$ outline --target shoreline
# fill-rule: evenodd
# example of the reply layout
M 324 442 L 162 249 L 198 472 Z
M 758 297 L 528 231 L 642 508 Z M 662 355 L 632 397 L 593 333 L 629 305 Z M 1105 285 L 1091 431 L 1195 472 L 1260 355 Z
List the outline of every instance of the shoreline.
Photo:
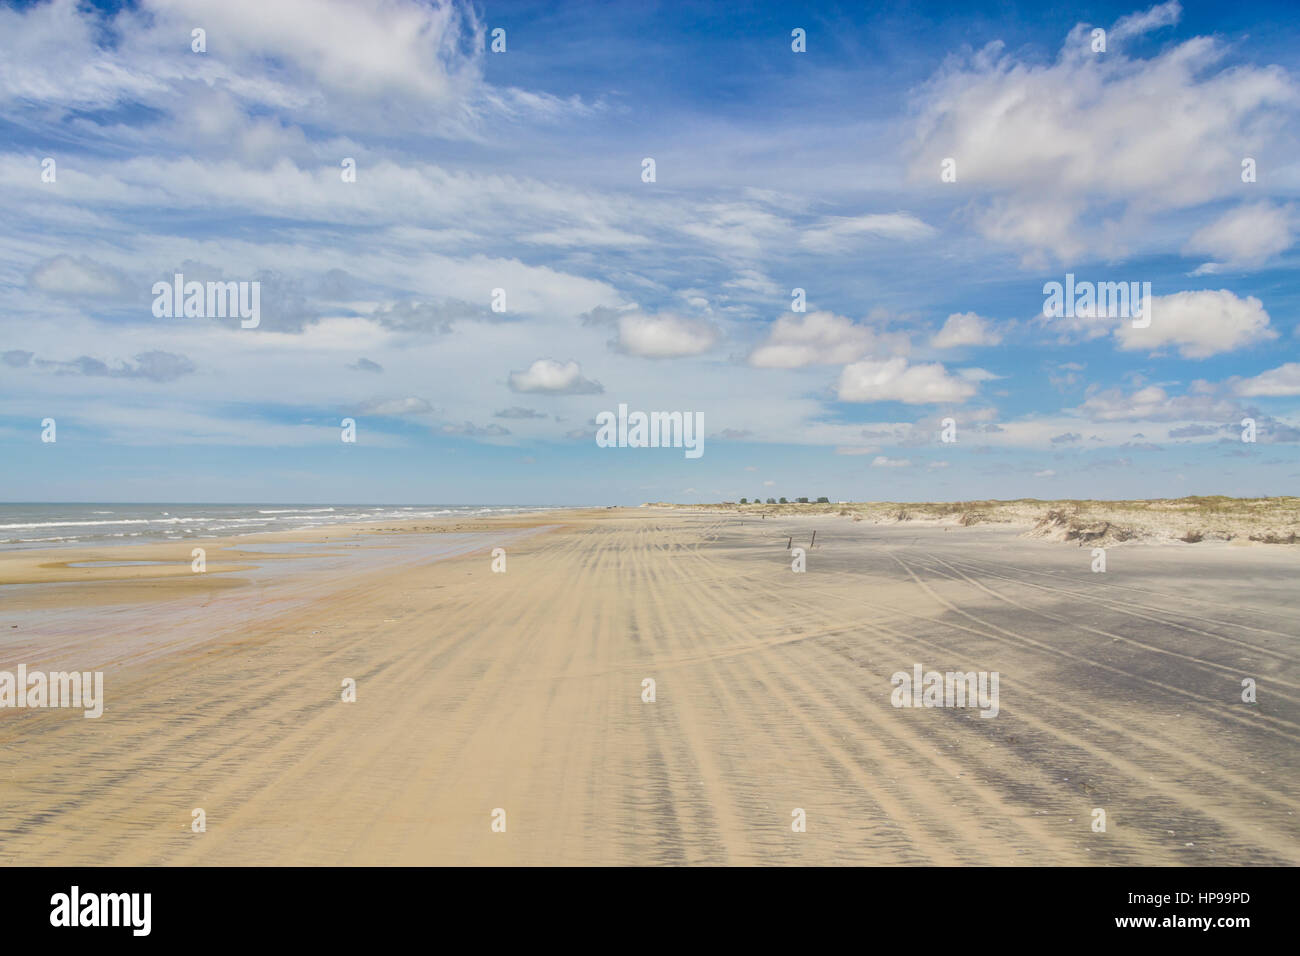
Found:
M 0 659 L 44 667 L 64 664 L 80 670 L 107 662 L 125 665 L 258 632 L 267 614 L 304 613 L 333 590 L 372 580 L 381 586 L 385 575 L 456 559 L 558 529 L 552 512 L 473 519 L 449 519 L 435 526 L 427 521 L 341 524 L 323 528 L 277 531 L 210 539 L 203 544 L 205 571 L 194 571 L 193 542 L 110 545 L 69 552 L 66 548 L 0 553 Z M 94 562 L 94 568 L 68 566 Z
M 418 521 L 442 522 L 518 516 L 575 509 L 559 506 L 479 505 L 312 506 L 290 507 L 212 503 L 76 503 L 0 502 L 0 554 L 35 550 L 197 542 L 274 533 L 296 533 L 392 522 L 407 524 Z M 11 536 L 65 528 L 64 534 L 25 538 Z M 147 526 L 143 531 L 109 531 L 124 526 Z M 182 528 L 191 524 L 200 525 L 191 531 Z
M 402 523 L 386 519 L 373 522 L 346 522 L 333 525 L 163 541 L 74 544 L 0 551 L 0 587 L 15 585 L 131 580 L 191 576 L 194 548 L 204 549 L 208 575 L 253 570 L 258 564 L 222 563 L 227 556 L 254 551 L 259 562 L 272 563 L 302 557 L 291 552 L 255 551 L 259 545 L 323 545 L 334 539 L 336 548 L 355 545 L 369 536 L 420 534 L 464 534 L 536 528 L 570 511 L 515 512 L 509 515 L 473 517 L 459 516 L 442 519 L 413 519 Z M 135 562 L 163 561 L 166 565 L 82 568 L 67 566 L 84 562 Z M 589 509 L 571 509 L 577 515 Z

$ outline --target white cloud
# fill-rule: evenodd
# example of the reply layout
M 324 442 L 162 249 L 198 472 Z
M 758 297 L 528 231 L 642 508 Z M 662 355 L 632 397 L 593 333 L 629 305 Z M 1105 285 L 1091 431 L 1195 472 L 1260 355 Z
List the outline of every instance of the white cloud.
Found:
M 763 368 L 795 368 L 821 364 L 845 364 L 873 353 L 890 355 L 905 354 L 910 350 L 907 335 L 900 333 L 879 333 L 868 327 L 828 311 L 818 311 L 813 313 L 784 315 L 773 324 L 767 340 L 749 356 L 749 365 Z
M 399 416 L 431 413 L 434 407 L 425 400 L 417 397 L 409 396 L 402 398 L 379 400 L 374 400 L 363 403 L 359 408 L 359 413 L 364 414 L 383 416 Z
M 125 288 L 123 280 L 113 271 L 85 257 L 75 257 L 60 255 L 39 264 L 30 272 L 29 280 L 32 287 L 49 294 L 82 298 L 115 298 L 123 295 Z
M 1057 473 L 1051 469 L 1045 469 L 1034 473 L 1034 477 L 1041 478 L 1047 478 L 1054 477 Z
M 718 338 L 717 330 L 706 322 L 681 317 L 666 313 L 651 315 L 636 313 L 619 316 L 617 346 L 622 351 L 634 355 L 652 358 L 678 357 L 700 354 L 713 346 Z
M 1165 346 L 1175 346 L 1182 357 L 1200 359 L 1275 338 L 1277 334 L 1268 327 L 1270 320 L 1259 299 L 1252 296 L 1241 299 L 1228 289 L 1178 292 L 1172 295 L 1153 297 L 1147 307 L 1151 321 L 1148 328 L 1132 328 L 1132 321 L 1122 320 L 1115 332 L 1120 348 L 1127 350 L 1155 350 Z
M 926 239 L 935 234 L 935 229 L 909 213 L 899 212 L 888 214 L 869 214 L 852 217 L 829 217 L 802 231 L 799 238 L 800 244 L 811 251 L 824 253 L 831 252 L 845 252 L 856 246 L 863 237 L 905 242 Z
M 311 78 L 324 89 L 354 95 L 358 92 L 376 96 L 403 94 L 423 100 L 446 102 L 456 95 L 463 71 L 476 78 L 475 62 L 460 49 L 483 29 L 467 16 L 467 9 L 449 2 L 420 3 L 409 0 L 275 0 L 225 0 L 217 6 L 205 0 L 153 0 L 143 5 L 165 22 L 205 25 L 213 51 L 234 62 L 271 57 Z
M 1297 105 L 1297 87 L 1281 67 L 1223 66 L 1226 47 L 1213 37 L 1194 37 L 1145 59 L 1131 58 L 1115 47 L 1100 55 L 1091 52 L 1089 28 L 1081 25 L 1069 34 L 1055 62 L 1044 64 L 1005 50 L 999 41 L 963 57 L 953 57 L 918 93 L 911 173 L 915 182 L 937 183 L 942 159 L 953 157 L 962 194 L 976 194 L 972 211 L 977 230 L 991 238 L 1021 247 L 1031 261 L 1049 253 L 1066 260 L 1091 251 L 1113 256 L 1151 213 L 1190 208 L 1231 194 L 1241 183 L 1231 172 L 1240 168 L 1242 142 L 1261 152 L 1284 140 L 1288 113 Z M 1121 39 L 1172 21 L 1176 9 L 1165 6 L 1121 20 L 1113 29 Z
M 763 296 L 776 296 L 782 291 L 779 285 L 760 270 L 751 268 L 740 269 L 734 278 L 723 283 L 724 288 L 734 289 L 751 292 Z
M 716 202 L 701 206 L 692 206 L 689 214 L 683 207 L 677 211 L 687 218 L 677 228 L 714 249 L 740 256 L 760 256 L 768 242 L 786 238 L 789 231 L 788 220 L 748 203 L 732 202 Z
M 955 370 L 955 374 L 966 381 L 977 384 L 981 382 L 997 380 L 1004 378 L 983 368 L 975 367 L 968 367 Z
M 616 248 L 648 245 L 651 241 L 646 237 L 604 224 L 598 224 L 590 226 L 577 226 L 540 231 L 519 237 L 521 241 L 546 246 L 587 248 L 596 247 L 605 247 Z
M 838 388 L 838 396 L 841 401 L 854 402 L 900 401 L 908 404 L 961 402 L 974 395 L 977 389 L 974 385 L 948 374 L 943 365 L 937 363 L 909 366 L 905 358 L 894 358 L 887 360 L 866 360 L 846 366 L 842 372 Z
M 439 430 L 441 434 L 469 437 L 501 437 L 511 435 L 510 430 L 495 424 L 490 424 L 486 426 L 479 426 L 468 420 L 459 425 L 443 424 Z
M 1240 417 L 1241 409 L 1239 404 L 1222 396 L 1219 389 L 1208 382 L 1193 382 L 1184 395 L 1171 395 L 1163 387 L 1155 385 L 1145 386 L 1127 394 L 1120 388 L 1094 389 L 1077 411 L 1093 422 L 1141 421 L 1206 422 L 1227 422 Z
M 931 338 L 931 346 L 938 348 L 950 348 L 962 346 L 988 346 L 1000 344 L 1003 335 L 994 326 L 993 321 L 971 312 L 950 314 L 943 327 Z
M 249 112 L 284 111 L 323 130 L 337 127 L 342 119 L 352 128 L 408 129 L 415 120 L 424 132 L 478 139 L 485 118 L 550 120 L 563 115 L 588 116 L 595 108 L 576 97 L 561 98 L 543 92 L 488 85 L 483 76 L 485 29 L 472 5 L 458 0 L 228 0 L 217 5 L 205 0 L 145 0 L 109 14 L 72 0 L 54 0 L 19 11 L 0 8 L 0 101 L 78 108 L 108 108 L 133 100 L 179 118 L 202 96 L 205 110 L 223 98 L 242 104 Z M 207 33 L 207 53 L 191 52 L 191 30 L 200 25 Z M 279 136 L 275 125 L 244 117 L 238 125 Z M 112 36 L 111 45 L 98 42 L 100 36 Z
M 603 392 L 603 387 L 599 383 L 584 378 L 579 363 L 571 360 L 563 364 L 553 359 L 544 358 L 534 361 L 527 370 L 510 372 L 509 385 L 512 390 L 518 392 L 536 392 L 556 394 L 590 394 Z
M 1181 15 L 1182 9 L 1178 0 L 1168 0 L 1168 2 L 1154 6 L 1145 11 L 1130 14 L 1120 18 L 1109 31 L 1109 39 L 1125 39 L 1143 34 L 1159 28 L 1177 23 Z
M 574 429 L 593 412 L 581 395 L 602 390 L 576 363 L 534 357 L 579 354 L 593 376 L 665 408 L 682 383 L 639 355 L 691 355 L 776 305 L 798 281 L 828 304 L 888 298 L 937 319 L 944 282 L 1007 276 L 915 269 L 910 243 L 934 232 L 911 213 L 829 216 L 861 209 L 818 174 L 782 183 L 789 196 L 723 187 L 711 193 L 680 178 L 726 179 L 679 164 L 668 191 L 602 187 L 622 159 L 572 164 L 591 139 L 622 134 L 590 123 L 564 132 L 571 154 L 506 123 L 479 129 L 489 139 L 448 151 L 445 167 L 424 161 L 446 128 L 428 110 L 476 125 L 487 99 L 511 116 L 571 107 L 516 91 L 486 90 L 467 42 L 465 63 L 420 62 L 408 78 L 397 67 L 438 48 L 406 29 L 445 10 L 404 0 L 354 4 L 379 26 L 360 30 L 358 50 L 336 49 L 313 22 L 301 37 L 283 37 L 279 10 L 259 11 L 232 31 L 210 20 L 207 57 L 186 51 L 193 4 L 144 1 L 126 10 L 164 11 L 150 30 L 125 30 L 116 49 L 96 42 L 96 17 L 67 0 L 16 10 L 0 8 L 0 100 L 26 124 L 0 162 L 0 178 L 11 187 L 4 278 L 10 288 L 0 337 L 30 364 L 5 368 L 12 401 L 32 401 L 40 415 L 53 399 L 106 408 L 135 393 L 134 416 L 158 409 L 152 441 L 164 443 L 190 423 L 163 415 L 164 396 L 189 395 L 196 407 L 219 408 L 234 393 L 244 405 L 292 403 L 304 422 L 321 420 L 321 409 L 365 410 L 370 415 L 427 414 L 435 401 L 439 433 L 486 434 L 488 415 L 515 400 L 547 411 L 502 421 L 524 441 L 544 441 Z M 909 352 L 908 336 L 871 320 L 787 313 L 758 336 L 749 364 L 717 362 L 691 382 L 692 400 L 725 435 L 750 441 L 814 445 L 868 458 L 838 461 L 846 468 L 933 441 L 931 425 L 874 423 L 886 436 L 865 434 L 860 415 L 827 414 L 831 370 L 778 374 L 766 370 L 831 365 L 847 401 L 945 402 L 964 398 L 991 377 L 984 369 L 887 362 Z M 254 336 L 200 322 L 150 322 L 149 285 L 191 261 L 215 278 L 266 278 L 263 327 Z M 1043 199 L 1046 190 L 976 185 L 974 203 L 1005 214 L 1008 235 L 1026 229 L 1047 245 L 1060 235 L 1060 218 L 1092 207 L 1093 193 L 1076 182 L 1058 207 Z M 1032 446 L 1069 427 L 1113 439 L 1109 431 L 1082 425 L 1076 411 L 1046 418 L 1059 401 L 1014 401 L 1029 418 L 979 440 Z M 60 163 L 57 189 L 38 182 L 43 135 L 60 124 L 90 152 Z M 95 321 L 71 297 L 109 295 L 116 277 L 143 299 L 143 308 Z M 389 99 L 403 108 L 429 93 L 395 136 L 376 136 L 359 100 Z M 163 389 L 166 367 L 126 361 L 161 347 L 198 365 L 174 390 Z M 972 329 L 951 319 L 933 340 L 974 345 L 1007 332 L 1012 322 Z M 599 339 L 616 338 L 623 352 L 591 354 L 593 330 L 572 321 L 574 313 L 604 308 L 611 317 Z M 111 373 L 75 375 L 31 360 L 44 356 L 105 362 Z M 366 62 L 384 29 L 398 30 L 394 68 Z M 635 299 L 717 323 L 661 315 L 618 321 Z M 760 131 L 736 124 L 723 155 L 752 155 Z M 818 257 L 818 274 L 790 273 L 786 254 L 850 252 Z M 834 121 L 827 127 L 847 153 L 862 130 Z M 339 182 L 338 156 L 358 157 L 358 183 Z M 509 314 L 488 312 L 489 291 L 507 288 Z M 366 376 L 343 370 L 363 355 L 384 369 Z M 337 441 L 336 431 L 316 424 L 300 440 Z M 1223 391 L 1270 387 L 1269 372 Z M 927 206 L 924 216 L 947 229 L 948 214 Z M 1096 362 L 1088 371 L 1102 381 L 1117 373 Z M 228 433 L 200 423 L 194 440 Z M 337 89 L 354 70 L 361 78 L 354 91 Z M 93 258 L 53 260 L 70 249 Z M 32 70 L 46 51 L 57 64 Z M 957 265 L 966 252 L 946 246 Z M 249 33 L 270 21 L 264 39 Z M 305 8 L 288 0 L 286 17 Z M 930 319 L 916 333 L 930 338 Z
M 1293 241 L 1289 210 L 1264 201 L 1235 208 L 1193 234 L 1186 246 L 1186 253 L 1211 256 L 1221 261 L 1203 264 L 1196 270 L 1196 274 L 1208 274 L 1220 271 L 1224 268 L 1246 268 L 1259 266 L 1272 256 L 1289 248 Z
M 1264 372 L 1257 376 L 1236 382 L 1235 390 L 1238 394 L 1246 396 L 1289 396 L 1300 395 L 1300 363 L 1292 362 Z
M 877 456 L 871 463 L 872 467 L 884 467 L 893 468 L 910 467 L 913 463 L 908 459 L 897 459 L 884 456 Z

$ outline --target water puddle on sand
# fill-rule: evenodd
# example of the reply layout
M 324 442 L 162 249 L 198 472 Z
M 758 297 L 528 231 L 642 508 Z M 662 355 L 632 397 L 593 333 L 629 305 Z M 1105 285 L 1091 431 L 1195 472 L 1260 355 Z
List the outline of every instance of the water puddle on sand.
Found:
M 191 563 L 187 561 L 128 560 L 127 560 L 119 561 L 95 561 L 69 562 L 65 566 L 71 568 L 96 568 L 150 566 L 185 565 Z

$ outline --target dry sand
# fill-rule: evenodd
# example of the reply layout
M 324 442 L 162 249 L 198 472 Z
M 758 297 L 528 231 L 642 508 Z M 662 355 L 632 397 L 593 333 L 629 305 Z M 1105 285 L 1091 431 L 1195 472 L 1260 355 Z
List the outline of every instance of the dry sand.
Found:
M 1106 574 L 1091 573 L 1088 553 L 998 527 L 882 526 L 839 519 L 634 509 L 562 513 L 460 526 L 453 534 L 318 532 L 303 549 L 269 536 L 208 543 L 208 574 L 188 572 L 191 545 L 4 556 L 0 573 L 0 592 L 0 666 L 103 668 L 107 703 L 98 721 L 71 710 L 0 710 L 0 862 L 8 864 L 1294 864 L 1300 862 L 1299 552 L 1293 547 L 1129 547 L 1112 552 Z M 893 708 L 889 675 L 918 663 L 928 669 L 999 671 L 1000 714 L 986 720 L 973 710 Z M 41 565 L 124 558 L 182 561 L 185 566 L 77 569 Z M 786 536 L 805 547 L 816 528 L 806 574 L 792 574 Z M 492 574 L 490 550 L 507 548 L 508 573 Z M 1244 677 L 1258 681 L 1258 704 L 1241 702 Z M 342 679 L 357 680 L 357 702 L 340 701 Z M 807 833 L 791 832 L 793 809 L 807 811 Z M 207 832 L 191 832 L 192 809 L 206 811 Z M 1092 832 L 1093 808 L 1107 811 L 1107 832 Z M 641 701 L 643 678 L 657 681 L 656 702 Z M 493 809 L 506 810 L 506 833 L 491 831 Z

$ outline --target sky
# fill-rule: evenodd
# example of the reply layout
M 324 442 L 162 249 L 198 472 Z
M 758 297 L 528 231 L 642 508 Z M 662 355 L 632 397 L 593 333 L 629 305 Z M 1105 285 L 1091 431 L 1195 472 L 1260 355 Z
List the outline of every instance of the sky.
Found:
M 442 3 L 413 0 L 174 0 L 89 4 L 56 0 L 0 6 L 0 501 L 624 504 L 828 496 L 832 501 L 1294 495 L 1300 486 L 1300 288 L 1295 240 L 1300 213 L 1300 23 L 1291 4 L 894 3 L 875 11 L 862 4 Z M 597 416 L 619 408 L 702 415 L 704 451 L 598 445 Z M 1150 284 L 1146 317 L 1045 315 L 1046 285 L 1074 282 Z M 257 283 L 258 317 L 164 314 L 154 286 L 184 281 Z

